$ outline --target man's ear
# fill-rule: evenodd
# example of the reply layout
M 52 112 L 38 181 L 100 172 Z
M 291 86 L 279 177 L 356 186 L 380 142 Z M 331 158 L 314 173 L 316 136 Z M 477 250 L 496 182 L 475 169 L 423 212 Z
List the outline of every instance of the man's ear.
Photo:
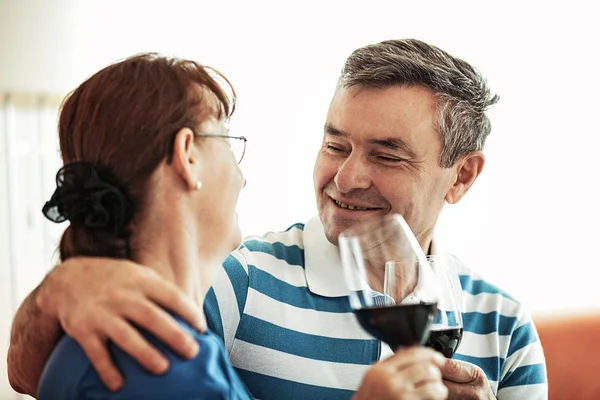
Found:
M 197 183 L 199 180 L 199 158 L 196 150 L 193 131 L 189 128 L 186 127 L 179 130 L 175 136 L 172 163 L 175 170 L 182 178 L 188 187 L 192 189 L 196 188 Z
M 446 195 L 446 201 L 450 204 L 455 204 L 462 199 L 473 184 L 483 169 L 485 162 L 485 157 L 482 152 L 476 151 L 465 156 L 457 162 L 454 167 L 456 172 L 456 178 L 454 183 Z

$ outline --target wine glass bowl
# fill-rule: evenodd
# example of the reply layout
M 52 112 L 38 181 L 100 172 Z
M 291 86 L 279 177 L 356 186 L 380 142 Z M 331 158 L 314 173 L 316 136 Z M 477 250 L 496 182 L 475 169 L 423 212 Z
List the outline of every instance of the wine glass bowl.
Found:
M 437 308 L 437 284 L 425 255 L 414 235 L 401 215 L 395 214 L 379 219 L 356 225 L 345 231 L 339 237 L 340 255 L 351 306 L 361 326 L 373 336 L 385 342 L 394 350 L 402 346 L 407 346 L 424 344 L 429 338 L 429 328 L 433 321 Z

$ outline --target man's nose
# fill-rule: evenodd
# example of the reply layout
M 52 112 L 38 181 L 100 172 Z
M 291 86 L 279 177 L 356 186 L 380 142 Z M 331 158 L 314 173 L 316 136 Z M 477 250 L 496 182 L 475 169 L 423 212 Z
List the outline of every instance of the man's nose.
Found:
M 343 193 L 347 193 L 355 189 L 366 189 L 370 187 L 372 183 L 368 165 L 356 154 L 351 154 L 340 166 L 335 176 L 334 181 L 338 189 Z

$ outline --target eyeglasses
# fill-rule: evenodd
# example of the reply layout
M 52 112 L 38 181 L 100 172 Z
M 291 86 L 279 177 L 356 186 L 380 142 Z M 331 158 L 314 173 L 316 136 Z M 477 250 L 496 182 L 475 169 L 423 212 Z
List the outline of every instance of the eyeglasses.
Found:
M 246 149 L 246 145 L 247 139 L 243 136 L 216 135 L 200 134 L 195 135 L 199 137 L 218 138 L 227 138 L 231 149 L 236 159 L 238 164 L 240 164 L 245 154 Z

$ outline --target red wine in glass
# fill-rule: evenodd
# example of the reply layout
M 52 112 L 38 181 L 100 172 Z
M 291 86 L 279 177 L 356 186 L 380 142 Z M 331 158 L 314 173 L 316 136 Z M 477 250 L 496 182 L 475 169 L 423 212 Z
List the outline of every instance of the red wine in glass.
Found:
M 430 330 L 429 337 L 425 345 L 438 351 L 448 358 L 452 357 L 456 351 L 462 339 L 463 331 L 463 327 L 455 327 L 453 328 L 449 328 L 437 330 Z
M 436 309 L 436 303 L 422 303 L 417 304 L 398 305 L 379 307 L 367 307 L 353 310 L 360 324 L 369 334 L 387 343 L 393 351 L 403 346 L 421 345 L 427 337 L 430 324 L 431 326 Z

